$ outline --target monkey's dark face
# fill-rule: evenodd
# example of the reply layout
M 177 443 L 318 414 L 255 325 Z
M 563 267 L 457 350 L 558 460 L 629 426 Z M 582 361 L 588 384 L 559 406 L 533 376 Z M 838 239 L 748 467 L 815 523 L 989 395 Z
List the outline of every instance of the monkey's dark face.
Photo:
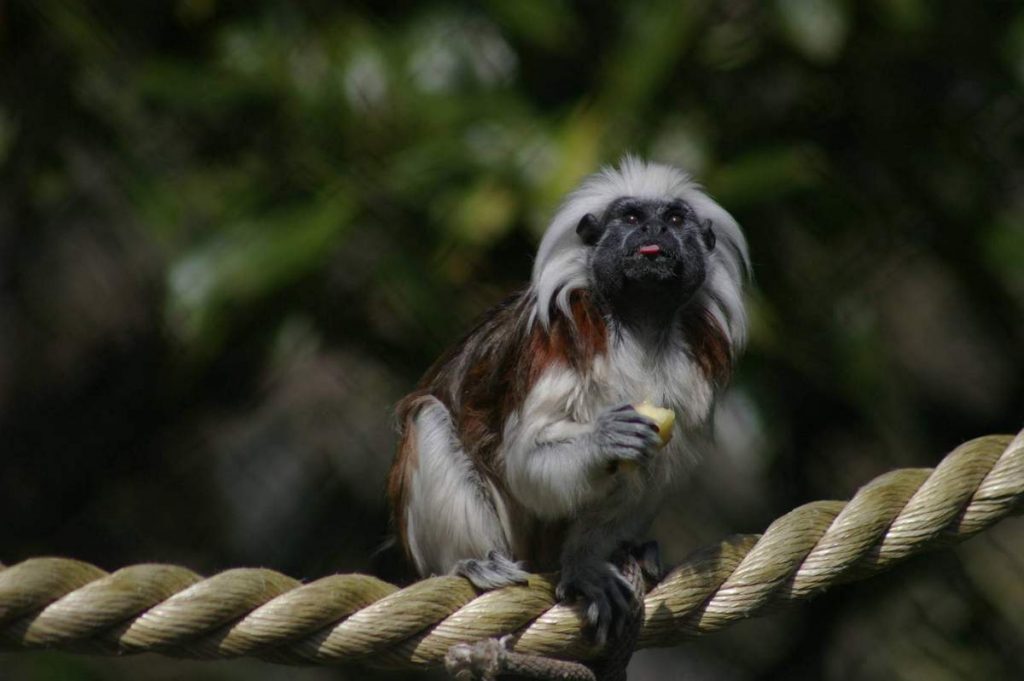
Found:
M 613 201 L 600 218 L 588 214 L 578 223 L 577 232 L 584 243 L 594 249 L 591 261 L 592 274 L 595 290 L 618 311 L 641 311 L 648 316 L 651 309 L 672 313 L 691 299 L 704 282 L 707 268 L 707 255 L 715 247 L 715 235 L 710 221 L 700 221 L 691 207 L 681 200 L 664 201 L 626 197 Z

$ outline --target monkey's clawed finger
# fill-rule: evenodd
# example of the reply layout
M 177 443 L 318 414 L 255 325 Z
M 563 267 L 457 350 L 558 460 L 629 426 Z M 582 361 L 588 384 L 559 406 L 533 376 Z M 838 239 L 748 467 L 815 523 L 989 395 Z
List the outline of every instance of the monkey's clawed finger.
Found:
M 657 429 L 657 424 L 649 417 L 644 415 L 637 411 L 635 405 L 631 403 L 623 403 L 607 410 L 606 414 L 615 415 L 616 420 L 623 420 L 636 423 L 651 424 Z
M 610 408 L 601 413 L 598 419 L 598 424 L 631 424 L 644 427 L 657 433 L 658 425 L 653 419 L 638 412 L 633 404 L 627 403 Z

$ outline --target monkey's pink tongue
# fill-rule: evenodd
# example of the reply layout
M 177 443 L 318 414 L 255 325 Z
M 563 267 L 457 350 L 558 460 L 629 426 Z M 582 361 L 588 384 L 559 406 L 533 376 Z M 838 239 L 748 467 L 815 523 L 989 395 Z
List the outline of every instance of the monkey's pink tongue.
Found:
M 655 244 L 650 244 L 642 246 L 638 249 L 638 253 L 642 255 L 655 255 L 659 254 L 661 250 L 659 246 Z

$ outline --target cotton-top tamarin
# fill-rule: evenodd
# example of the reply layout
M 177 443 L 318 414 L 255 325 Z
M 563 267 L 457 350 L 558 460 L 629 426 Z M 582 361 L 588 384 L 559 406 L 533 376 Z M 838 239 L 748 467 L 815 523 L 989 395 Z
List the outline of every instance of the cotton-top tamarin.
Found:
M 619 546 L 642 539 L 670 485 L 694 458 L 718 391 L 724 386 L 745 339 L 746 319 L 742 296 L 749 269 L 746 241 L 735 220 L 679 169 L 626 157 L 619 165 L 589 177 L 562 205 L 542 238 L 529 287 L 505 300 L 433 365 L 416 390 L 398 404 L 401 440 L 389 477 L 388 490 L 398 537 L 420 574 L 460 573 L 484 589 L 523 581 L 525 570 L 560 569 L 559 598 L 580 601 L 600 640 L 628 607 L 631 589 L 608 558 Z M 674 437 L 664 447 L 655 421 L 635 408 L 644 401 L 675 411 Z

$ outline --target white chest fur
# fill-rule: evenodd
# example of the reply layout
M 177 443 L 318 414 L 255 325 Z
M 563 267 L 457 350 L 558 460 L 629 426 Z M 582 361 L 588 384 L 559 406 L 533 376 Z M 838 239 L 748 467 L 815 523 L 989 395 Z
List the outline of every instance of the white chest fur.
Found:
M 657 406 L 671 408 L 676 412 L 677 428 L 683 431 L 699 428 L 708 420 L 714 398 L 714 387 L 694 361 L 682 339 L 671 339 L 659 349 L 652 350 L 630 335 L 616 334 L 611 340 L 608 353 L 596 358 L 590 372 L 586 376 L 573 375 L 577 384 L 568 396 L 568 414 L 574 421 L 585 422 L 592 421 L 603 408 L 624 403 L 636 403 L 646 400 Z M 564 379 L 558 383 L 566 385 Z
M 523 464 L 542 443 L 565 442 L 591 431 L 598 416 L 605 409 L 627 403 L 638 403 L 645 400 L 676 411 L 676 424 L 672 442 L 657 453 L 650 475 L 632 474 L 629 480 L 631 486 L 662 488 L 685 469 L 696 458 L 698 438 L 695 434 L 707 421 L 713 402 L 713 386 L 693 360 L 681 339 L 670 340 L 658 351 L 651 351 L 626 334 L 615 334 L 610 340 L 607 354 L 598 356 L 584 375 L 564 366 L 551 367 L 543 374 L 528 395 L 521 409 L 506 425 L 505 453 L 511 479 L 529 468 Z M 528 490 L 532 483 L 524 482 L 512 486 Z M 552 450 L 544 449 L 542 456 L 553 456 Z

